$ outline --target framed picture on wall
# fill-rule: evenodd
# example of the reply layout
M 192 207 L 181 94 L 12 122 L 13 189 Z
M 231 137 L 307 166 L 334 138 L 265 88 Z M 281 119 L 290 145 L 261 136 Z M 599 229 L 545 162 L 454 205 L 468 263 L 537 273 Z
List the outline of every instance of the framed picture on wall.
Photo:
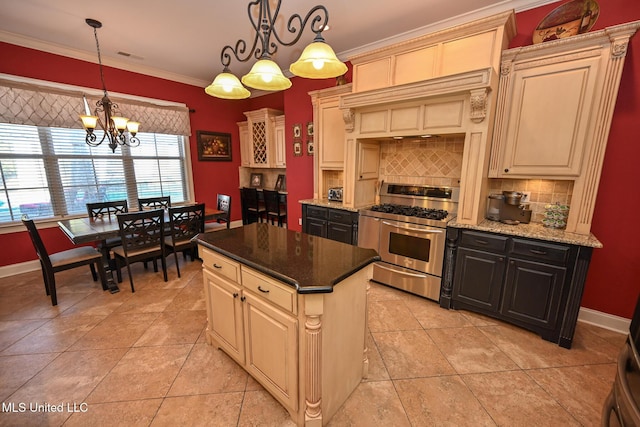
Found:
M 198 161 L 232 161 L 232 154 L 231 150 L 232 146 L 230 133 L 224 133 L 204 131 L 197 131 L 197 139 Z
M 297 140 L 301 138 L 302 136 L 302 124 L 301 124 L 298 123 L 293 125 L 293 136 L 294 140 Z
M 252 173 L 251 175 L 250 182 L 250 186 L 253 187 L 258 188 L 262 187 L 262 182 L 263 174 L 259 173 Z
M 302 154 L 302 142 L 300 141 L 295 141 L 293 145 L 294 151 L 294 156 L 301 156 Z
M 311 156 L 314 155 L 314 142 L 313 137 L 307 137 L 309 138 L 307 141 L 307 155 Z
M 307 123 L 307 136 L 313 136 L 314 134 L 314 124 L 312 121 Z
M 275 190 L 278 191 L 285 191 L 286 189 L 286 178 L 284 174 L 279 174 L 276 181 Z

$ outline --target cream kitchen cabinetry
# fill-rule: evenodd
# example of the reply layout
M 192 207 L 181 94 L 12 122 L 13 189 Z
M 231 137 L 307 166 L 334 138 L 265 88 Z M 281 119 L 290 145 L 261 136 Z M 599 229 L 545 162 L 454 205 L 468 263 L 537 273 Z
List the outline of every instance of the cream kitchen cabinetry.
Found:
M 358 160 L 358 168 L 357 175 L 359 180 L 377 179 L 379 175 L 380 147 L 379 143 L 373 142 L 360 142 L 358 145 L 358 152 L 357 156 Z
M 629 40 L 640 26 L 640 20 L 555 41 L 503 51 L 496 113 L 488 174 L 489 178 L 517 178 L 572 179 L 574 183 L 571 205 L 566 231 L 582 234 L 589 234 L 606 147 L 625 57 Z
M 244 113 L 247 118 L 247 139 L 245 143 L 245 148 L 240 150 L 243 157 L 242 162 L 243 166 L 255 168 L 282 168 L 286 167 L 284 138 L 284 119 L 277 119 L 278 116 L 283 116 L 281 111 L 268 108 L 261 109 Z M 276 121 L 280 126 L 278 133 L 276 129 L 277 125 Z M 248 156 L 248 165 L 243 156 Z
M 239 130 L 240 149 L 241 161 L 241 166 L 246 167 L 250 167 L 251 150 L 250 146 L 248 129 L 248 125 L 247 121 L 237 123 Z
M 371 263 L 379 258 L 374 251 L 284 229 L 266 224 L 253 224 L 217 233 L 205 233 L 198 236 L 199 249 L 202 259 L 207 320 L 206 341 L 226 352 L 284 406 L 297 425 L 325 425 L 367 374 L 368 364 L 366 344 L 366 288 L 371 275 Z
M 499 99 L 503 102 L 501 119 L 497 121 L 496 138 L 503 142 L 494 145 L 495 165 L 491 175 L 498 177 L 575 177 L 580 174 L 584 152 L 594 132 L 594 124 L 590 119 L 597 107 L 598 95 L 596 88 L 603 64 L 601 51 L 599 46 L 576 57 L 561 55 L 555 52 L 536 59 L 518 60 L 517 54 L 513 57 L 505 55 L 501 89 L 505 91 L 504 96 Z
M 341 177 L 344 171 L 345 155 L 345 143 L 346 133 L 343 112 L 340 108 L 340 95 L 351 93 L 352 84 L 348 84 L 310 92 L 313 108 L 314 130 L 314 197 L 319 198 L 326 197 L 328 188 L 334 186 L 343 186 L 338 177 Z
M 286 155 L 285 132 L 285 118 L 284 114 L 279 116 L 275 117 L 274 129 L 275 133 L 275 168 L 286 168 Z

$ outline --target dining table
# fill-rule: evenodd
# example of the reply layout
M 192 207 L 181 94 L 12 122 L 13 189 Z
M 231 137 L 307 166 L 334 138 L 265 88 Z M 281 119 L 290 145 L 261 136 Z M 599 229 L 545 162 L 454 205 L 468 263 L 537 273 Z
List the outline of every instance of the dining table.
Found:
M 119 225 L 117 216 L 110 216 L 99 219 L 93 219 L 88 216 L 62 220 L 58 221 L 58 226 L 74 245 L 80 245 L 88 243 L 97 243 L 104 242 L 108 239 L 119 237 Z M 119 292 L 119 288 L 116 282 L 113 278 L 113 272 L 108 249 L 105 244 L 100 245 L 103 261 L 107 277 L 107 288 L 111 293 L 115 293 Z M 225 211 L 205 207 L 205 220 L 212 220 L 225 213 Z M 169 222 L 168 211 L 165 216 L 165 222 Z

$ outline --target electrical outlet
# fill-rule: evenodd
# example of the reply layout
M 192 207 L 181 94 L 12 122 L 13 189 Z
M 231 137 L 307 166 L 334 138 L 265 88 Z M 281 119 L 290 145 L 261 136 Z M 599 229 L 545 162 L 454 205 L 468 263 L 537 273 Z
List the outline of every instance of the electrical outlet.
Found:
M 299 218 L 298 220 L 298 224 L 301 225 L 302 225 L 302 218 Z
M 523 195 L 520 203 L 523 204 L 530 203 L 531 191 L 523 191 L 522 193 Z

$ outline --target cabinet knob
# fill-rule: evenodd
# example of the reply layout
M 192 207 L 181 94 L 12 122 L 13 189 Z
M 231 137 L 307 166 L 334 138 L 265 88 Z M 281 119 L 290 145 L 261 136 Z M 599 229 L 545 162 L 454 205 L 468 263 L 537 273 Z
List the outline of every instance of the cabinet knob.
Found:
M 504 262 L 504 258 L 503 257 L 499 257 L 501 258 L 498 258 L 499 262 Z
M 509 171 L 508 167 L 507 169 L 506 167 L 504 170 L 505 173 L 508 173 Z
M 515 263 L 514 259 L 513 261 L 512 259 L 510 262 L 511 265 L 514 265 Z
M 243 296 L 239 299 L 243 302 L 247 299 L 245 298 L 247 297 Z
M 239 294 L 238 293 L 234 293 L 232 294 L 234 298 L 237 298 Z

